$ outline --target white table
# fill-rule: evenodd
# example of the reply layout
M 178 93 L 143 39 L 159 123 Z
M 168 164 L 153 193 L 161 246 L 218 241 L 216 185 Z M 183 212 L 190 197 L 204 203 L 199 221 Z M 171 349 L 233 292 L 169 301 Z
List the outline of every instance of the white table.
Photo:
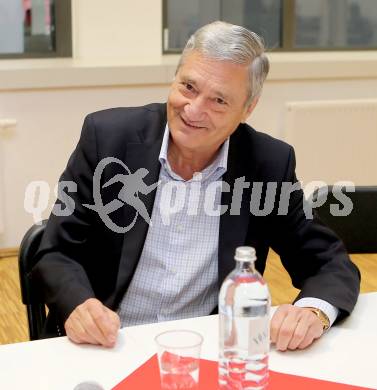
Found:
M 199 318 L 123 328 L 120 332 L 116 347 L 112 349 L 106 349 L 98 346 L 76 345 L 69 341 L 66 337 L 0 346 L 0 389 L 9 390 L 71 390 L 80 382 L 91 380 L 100 383 L 106 390 L 110 389 L 118 383 L 155 353 L 154 336 L 162 331 L 170 329 L 191 329 L 199 332 L 205 337 L 201 357 L 216 360 L 218 353 L 218 322 L 217 315 Z M 334 327 L 324 336 L 308 349 L 301 351 L 278 352 L 272 349 L 270 360 L 270 368 L 277 371 L 361 386 L 377 389 L 377 293 L 362 294 L 352 316 L 342 323 Z

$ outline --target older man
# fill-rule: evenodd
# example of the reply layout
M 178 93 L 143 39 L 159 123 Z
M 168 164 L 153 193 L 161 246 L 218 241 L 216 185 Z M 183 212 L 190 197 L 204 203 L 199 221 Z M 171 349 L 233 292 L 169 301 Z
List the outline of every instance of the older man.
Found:
M 245 123 L 257 104 L 269 66 L 260 37 L 244 28 L 217 21 L 200 29 L 190 38 L 183 52 L 166 104 L 153 104 L 142 107 L 112 109 L 91 114 L 86 118 L 80 140 L 60 180 L 77 183 L 77 192 L 70 194 L 75 202 L 75 211 L 69 216 L 51 216 L 38 253 L 39 260 L 33 274 L 42 282 L 50 311 L 50 317 L 46 332 L 52 332 L 52 323 L 64 328 L 69 338 L 75 342 L 113 346 L 120 326 L 207 315 L 216 311 L 219 286 L 233 267 L 233 252 L 238 245 L 253 245 L 257 252 L 257 268 L 263 272 L 270 246 L 279 254 L 295 285 L 301 292 L 294 304 L 279 307 L 271 322 L 271 338 L 279 350 L 306 348 L 336 320 L 345 317 L 353 310 L 359 291 L 359 276 L 357 268 L 350 261 L 342 244 L 333 233 L 319 222 L 305 217 L 302 190 L 292 191 L 286 213 L 279 212 L 275 203 L 270 213 L 252 213 L 249 206 L 253 183 L 276 183 L 277 190 L 281 192 L 283 182 L 296 183 L 294 151 L 289 145 L 254 130 Z M 136 183 L 127 193 L 143 202 L 152 219 L 142 218 L 132 204 L 121 203 L 122 207 L 111 207 L 121 201 L 117 197 L 127 181 L 112 179 L 135 175 L 141 168 L 143 173 L 143 188 L 151 188 L 143 193 Z M 101 187 L 101 204 L 111 206 L 98 206 L 93 192 L 98 182 L 105 184 Z M 212 212 L 208 212 L 208 193 L 212 194 Z M 235 195 L 241 184 L 243 192 L 240 196 Z M 266 200 L 265 188 L 260 199 Z M 102 181 L 95 175 L 101 171 Z

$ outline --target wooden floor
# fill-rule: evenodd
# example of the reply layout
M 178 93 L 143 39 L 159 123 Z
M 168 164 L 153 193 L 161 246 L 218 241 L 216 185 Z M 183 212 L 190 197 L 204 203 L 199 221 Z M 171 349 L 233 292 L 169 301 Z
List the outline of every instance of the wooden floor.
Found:
M 17 259 L 14 257 L 0 259 L 0 344 L 19 342 L 28 340 L 27 320 L 26 316 L 25 309 L 21 302 L 18 276 Z M 291 302 L 297 294 L 299 290 L 294 289 L 291 285 L 289 276 L 282 266 L 277 255 L 272 252 L 269 257 L 268 265 L 264 276 L 270 287 L 273 305 L 277 305 Z M 371 255 L 351 255 L 353 261 L 358 265 L 362 275 L 361 288 L 361 292 L 366 292 L 377 291 L 377 254 Z
M 21 302 L 20 289 L 19 284 L 17 259 L 14 257 L 0 259 L 0 344 L 10 343 L 24 341 L 28 341 L 27 319 L 24 305 Z

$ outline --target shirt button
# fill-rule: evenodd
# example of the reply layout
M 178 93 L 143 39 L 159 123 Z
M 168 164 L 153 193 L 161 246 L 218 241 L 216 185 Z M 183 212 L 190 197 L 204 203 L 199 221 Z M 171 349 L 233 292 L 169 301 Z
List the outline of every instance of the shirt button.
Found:
M 177 226 L 177 230 L 178 232 L 182 232 L 184 228 L 183 225 L 182 226 L 181 224 Z

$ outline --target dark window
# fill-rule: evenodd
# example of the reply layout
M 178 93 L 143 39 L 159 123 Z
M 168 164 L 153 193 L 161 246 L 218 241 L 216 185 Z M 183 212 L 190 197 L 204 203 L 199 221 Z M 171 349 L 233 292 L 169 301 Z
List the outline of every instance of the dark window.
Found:
M 356 48 L 376 48 L 377 44 L 377 2 L 374 0 L 330 0 L 324 1 L 302 0 L 296 0 L 295 7 L 295 20 L 296 30 L 294 44 L 296 48 L 321 48 L 330 49 L 337 48 L 341 49 Z
M 189 0 L 164 0 L 164 52 L 180 52 L 188 38 L 197 28 L 215 20 L 221 20 L 245 26 L 263 37 L 269 50 L 289 51 L 298 50 L 322 50 L 377 49 L 377 0 Z

